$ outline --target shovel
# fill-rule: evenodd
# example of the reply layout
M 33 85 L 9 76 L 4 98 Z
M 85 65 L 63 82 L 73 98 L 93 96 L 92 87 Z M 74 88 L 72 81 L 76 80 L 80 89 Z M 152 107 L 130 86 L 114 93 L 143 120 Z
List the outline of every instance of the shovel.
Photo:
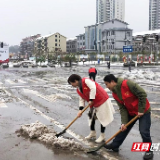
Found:
M 97 147 L 89 149 L 87 152 L 88 153 L 96 152 L 97 151 L 103 147 L 103 146 L 109 142 L 121 132 L 121 130 L 119 130 L 119 131 L 106 141 L 104 143 Z M 125 126 L 127 127 L 133 122 L 140 117 L 138 115 L 136 116 L 128 122 Z
M 55 135 L 57 138 L 61 135 L 65 133 L 68 128 L 80 117 L 77 116 L 65 129 L 61 132 Z M 82 113 L 88 108 L 90 107 L 89 103 L 82 111 Z

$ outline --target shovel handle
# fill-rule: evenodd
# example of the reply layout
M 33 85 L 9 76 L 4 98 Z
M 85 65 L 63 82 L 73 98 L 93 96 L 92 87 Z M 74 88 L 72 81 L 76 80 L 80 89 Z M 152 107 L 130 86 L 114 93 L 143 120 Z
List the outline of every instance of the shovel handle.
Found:
M 125 126 L 126 127 L 127 127 L 137 119 L 140 117 L 138 115 L 136 116 L 128 122 Z M 120 129 L 119 131 L 106 141 L 105 140 L 105 144 L 107 144 L 109 142 L 121 132 L 122 132 Z
M 92 153 L 97 151 L 103 147 L 105 147 L 103 146 L 109 142 L 121 132 L 121 130 L 119 130 L 119 131 L 106 141 L 104 143 L 97 147 L 89 150 L 89 151 L 86 152 L 88 153 Z M 128 122 L 125 126 L 126 127 L 127 127 L 137 119 L 140 117 L 138 115 L 136 116 Z
M 67 130 L 79 117 L 78 116 L 64 129 Z M 88 108 L 90 107 L 89 103 L 82 111 L 82 113 Z

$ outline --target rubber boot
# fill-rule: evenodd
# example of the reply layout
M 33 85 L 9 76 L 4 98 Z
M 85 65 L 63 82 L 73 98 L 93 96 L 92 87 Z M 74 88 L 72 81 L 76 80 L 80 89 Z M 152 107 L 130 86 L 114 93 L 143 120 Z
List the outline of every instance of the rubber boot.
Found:
M 105 135 L 106 134 L 102 133 L 101 134 L 97 140 L 94 142 L 99 143 L 100 143 L 105 140 Z
M 149 152 L 145 152 L 145 154 L 143 158 L 145 160 L 149 160 L 153 159 L 153 155 L 154 157 L 153 152 L 154 151 L 147 151 Z
M 91 131 L 89 135 L 86 137 L 84 138 L 88 140 L 91 139 L 96 139 L 96 131 Z

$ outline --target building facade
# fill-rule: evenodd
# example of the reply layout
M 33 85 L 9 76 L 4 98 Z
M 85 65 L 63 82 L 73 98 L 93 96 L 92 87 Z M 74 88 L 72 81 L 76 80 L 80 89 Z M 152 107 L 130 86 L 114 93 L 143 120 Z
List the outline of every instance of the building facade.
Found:
M 77 37 L 76 35 L 77 39 L 77 52 L 82 52 L 86 49 L 85 42 L 85 34 L 79 34 Z
M 151 56 L 151 54 L 157 55 L 159 58 L 160 44 L 160 30 L 155 30 L 153 31 L 147 31 L 135 33 L 133 35 L 133 52 L 137 52 L 138 54 L 142 54 L 146 55 Z M 155 58 L 156 60 L 156 57 Z
M 149 3 L 149 30 L 153 30 L 160 29 L 160 0 L 150 0 Z
M 96 0 L 96 23 L 99 23 L 107 21 L 114 19 L 118 19 L 124 21 L 125 17 L 125 0 Z
M 40 54 L 46 54 L 46 55 L 51 53 L 62 52 L 66 52 L 66 37 L 62 35 L 59 33 L 55 33 L 53 34 L 47 35 L 37 38 L 34 46 L 37 53 Z
M 91 50 L 89 51 L 97 52 L 97 47 L 96 43 L 97 37 L 97 28 L 98 24 L 94 25 L 93 25 L 85 27 L 85 42 L 86 50 Z
M 76 53 L 77 51 L 77 38 L 69 38 L 71 39 L 67 39 L 67 53 Z
M 20 55 L 19 56 L 26 58 L 31 57 L 34 53 L 33 54 L 34 50 L 34 44 L 37 38 L 38 38 L 42 35 L 38 34 L 37 35 L 33 35 L 25 38 L 21 40 L 23 41 L 20 42 Z
M 125 22 L 115 19 L 109 21 L 94 25 L 85 27 L 86 46 L 86 49 L 89 50 L 98 51 L 98 53 L 110 53 L 110 54 L 122 52 L 123 50 L 123 46 L 132 44 L 132 29 L 129 29 L 127 26 L 129 25 Z

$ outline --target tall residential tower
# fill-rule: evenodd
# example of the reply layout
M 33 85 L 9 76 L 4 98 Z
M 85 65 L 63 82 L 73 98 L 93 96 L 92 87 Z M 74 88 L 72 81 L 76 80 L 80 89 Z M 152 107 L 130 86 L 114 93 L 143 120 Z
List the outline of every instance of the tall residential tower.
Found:
M 108 21 L 114 19 L 118 19 L 124 21 L 125 13 L 125 0 L 96 0 L 96 23 L 98 23 Z
M 160 0 L 150 0 L 149 5 L 149 30 L 153 30 L 160 29 Z

